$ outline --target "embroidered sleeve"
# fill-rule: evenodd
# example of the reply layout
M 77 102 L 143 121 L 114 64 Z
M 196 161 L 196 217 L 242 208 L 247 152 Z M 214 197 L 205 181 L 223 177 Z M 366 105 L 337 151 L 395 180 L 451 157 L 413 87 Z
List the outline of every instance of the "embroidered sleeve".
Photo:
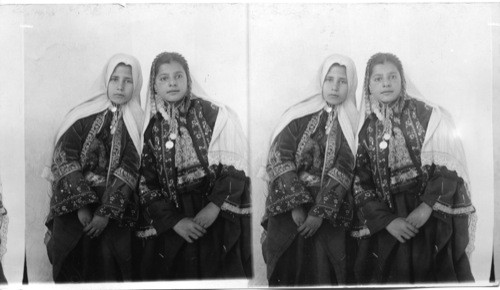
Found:
M 141 211 L 148 223 L 152 224 L 158 235 L 170 229 L 184 217 L 176 208 L 173 202 L 165 198 L 162 192 L 158 174 L 159 174 L 158 166 L 162 166 L 157 163 L 154 151 L 152 128 L 154 123 L 154 119 L 152 119 L 150 125 L 144 135 L 144 143 L 141 161 L 139 185 L 139 200 Z
M 111 186 L 107 187 L 102 197 L 100 206 L 96 209 L 95 214 L 102 216 L 107 216 L 117 220 L 121 220 L 128 205 L 134 201 L 133 195 L 136 188 L 138 176 L 139 164 L 139 156 L 128 133 L 125 133 L 125 147 L 123 151 L 119 167 L 114 171 L 112 179 Z
M 446 215 L 464 215 L 472 213 L 475 211 L 471 201 L 467 186 L 462 178 L 459 177 L 455 171 L 450 171 L 445 166 L 434 165 L 430 166 L 426 166 L 426 170 L 429 174 L 429 179 L 422 195 L 421 200 L 431 206 L 434 210 Z
M 266 169 L 270 179 L 269 190 L 266 202 L 266 209 L 271 216 L 290 211 L 295 208 L 303 204 L 314 202 L 312 196 L 298 176 L 295 160 L 295 155 L 302 130 L 299 120 L 294 120 L 277 136 L 270 150 L 268 162 Z
M 336 161 L 334 166 L 327 174 L 325 178 L 326 183 L 317 195 L 314 206 L 310 210 L 308 214 L 330 220 L 335 225 L 342 225 L 348 227 L 352 219 L 353 211 L 352 213 L 353 206 L 352 197 L 350 196 L 350 190 L 353 177 L 354 158 L 346 141 L 342 140 Z
M 51 200 L 51 210 L 53 215 L 57 216 L 78 210 L 86 205 L 99 202 L 97 194 L 91 188 L 87 183 L 82 173 L 82 168 L 79 161 L 86 130 L 84 120 L 79 120 L 68 129 L 59 140 L 53 155 L 52 168 L 52 172 L 54 176 L 52 187 L 53 192 Z
M 378 198 L 376 191 L 376 187 L 373 174 L 371 168 L 371 161 L 367 149 L 367 141 L 360 137 L 360 143 L 358 148 L 354 178 L 354 184 L 353 188 L 354 192 L 354 198 L 355 206 L 357 210 L 357 214 L 361 221 L 360 221 L 368 230 L 371 235 L 383 229 L 393 220 L 397 217 L 390 209 L 385 202 Z M 366 134 L 361 131 L 360 136 Z
M 221 208 L 221 215 L 230 219 L 234 219 L 242 215 L 250 215 L 251 209 L 251 205 L 249 185 L 250 180 L 243 171 L 235 169 L 233 166 L 230 166 L 219 164 L 218 168 L 213 168 L 217 176 L 212 190 L 208 197 L 209 200 Z

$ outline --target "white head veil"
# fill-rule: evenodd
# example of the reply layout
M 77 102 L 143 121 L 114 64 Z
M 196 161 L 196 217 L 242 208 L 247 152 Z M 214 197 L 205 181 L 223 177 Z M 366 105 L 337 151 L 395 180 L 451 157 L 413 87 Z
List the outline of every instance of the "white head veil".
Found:
M 140 93 L 142 86 L 142 73 L 140 65 L 137 59 L 132 56 L 124 54 L 116 54 L 110 58 L 102 70 L 99 76 L 92 86 L 89 99 L 79 104 L 68 112 L 58 130 L 50 152 L 51 157 L 57 143 L 64 133 L 78 120 L 108 109 L 112 104 L 107 95 L 107 88 L 109 81 L 111 75 L 118 64 L 130 65 L 132 69 L 133 86 L 134 86 L 132 98 L 130 101 L 122 105 L 124 123 L 137 151 L 140 156 L 142 149 L 141 144 L 140 130 L 143 124 L 143 112 L 140 103 Z M 44 170 L 42 176 L 51 180 L 50 167 L 53 158 L 47 161 L 47 166 Z
M 142 73 L 140 65 L 137 59 L 132 56 L 124 54 L 115 54 L 104 67 L 101 74 L 92 87 L 90 99 L 80 104 L 71 110 L 66 116 L 56 136 L 55 143 L 59 140 L 62 135 L 78 120 L 107 109 L 112 105 L 107 95 L 107 88 L 110 77 L 117 65 L 121 63 L 132 66 L 132 73 L 134 89 L 132 99 L 123 105 L 123 118 L 128 132 L 131 137 L 138 152 L 141 153 L 140 133 L 139 128 L 142 128 L 143 120 L 143 112 L 140 105 L 140 93 L 142 86 Z
M 248 176 L 248 144 L 238 117 L 236 113 L 228 107 L 209 98 L 205 92 L 194 78 L 192 72 L 189 72 L 191 81 L 191 95 L 195 98 L 200 98 L 208 101 L 217 106 L 219 110 L 215 124 L 213 129 L 211 141 L 208 150 L 208 157 L 209 165 L 218 164 L 233 165 L 236 169 L 244 171 Z M 147 92 L 147 99 L 144 122 L 142 133 L 146 132 L 150 119 L 157 113 L 156 102 L 156 97 L 154 90 L 155 73 L 154 68 L 158 59 L 169 52 L 163 52 L 158 55 L 153 62 L 151 68 L 149 84 Z M 141 134 L 141 143 L 143 143 L 144 134 Z

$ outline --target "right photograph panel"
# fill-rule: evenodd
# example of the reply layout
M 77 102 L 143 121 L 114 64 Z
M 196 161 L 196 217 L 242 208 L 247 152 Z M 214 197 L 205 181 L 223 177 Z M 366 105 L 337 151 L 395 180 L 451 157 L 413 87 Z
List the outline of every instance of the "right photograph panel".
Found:
M 489 282 L 492 257 L 494 217 L 492 111 L 492 4 L 321 4 L 311 5 L 289 4 L 250 4 L 249 9 L 249 139 L 252 172 L 254 273 L 253 286 L 284 286 L 362 284 L 473 283 L 484 286 Z

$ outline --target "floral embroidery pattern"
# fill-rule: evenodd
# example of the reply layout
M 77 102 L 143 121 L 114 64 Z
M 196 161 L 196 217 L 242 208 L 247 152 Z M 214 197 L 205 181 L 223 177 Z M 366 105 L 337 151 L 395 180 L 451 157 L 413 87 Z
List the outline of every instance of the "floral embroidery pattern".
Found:
M 274 180 L 285 173 L 293 171 L 296 171 L 296 166 L 294 165 L 296 164 L 291 161 L 287 161 L 273 166 L 269 165 L 267 166 L 268 170 L 268 174 L 270 178 L 270 180 Z
M 144 176 L 140 176 L 139 189 L 139 197 L 140 197 L 139 201 L 141 206 L 147 206 L 153 202 L 162 200 L 164 198 L 164 194 L 158 189 L 151 189 L 145 184 L 147 184 Z
M 89 131 L 73 133 L 71 134 L 86 134 L 81 152 L 76 153 L 80 162 L 67 162 L 67 152 L 62 148 L 63 144 L 74 142 L 71 138 L 59 144 L 54 154 L 53 173 L 66 173 L 65 175 L 53 174 L 59 178 L 53 184 L 53 192 L 50 217 L 72 212 L 89 204 L 100 204 L 95 214 L 106 216 L 117 219 L 121 225 L 132 226 L 137 219 L 137 211 L 129 200 L 129 196 L 135 187 L 137 177 L 122 168 L 116 168 L 120 165 L 123 148 L 122 143 L 128 137 L 123 130 L 123 120 L 119 120 L 115 134 L 111 135 L 107 130 L 110 119 L 106 111 L 96 114 L 92 122 L 89 126 L 85 125 L 85 121 L 81 121 L 84 129 Z M 95 187 L 106 188 L 104 193 Z M 113 174 L 113 179 L 108 175 L 106 181 L 106 173 Z M 110 150 L 108 159 L 106 150 Z M 137 164 L 128 166 L 137 167 Z
M 320 116 L 322 112 L 321 110 L 320 112 L 314 115 L 313 116 L 309 122 L 304 133 L 303 134 L 297 148 L 295 156 L 295 162 L 296 164 L 300 164 L 304 149 L 307 142 L 310 137 L 310 136 L 316 129 L 318 125 Z
M 182 170 L 196 166 L 200 166 L 200 162 L 194 148 L 193 142 L 187 129 L 183 125 L 179 129 L 179 135 L 176 141 L 175 163 L 178 169 Z
M 154 143 L 152 145 L 154 157 L 157 163 L 163 165 L 156 168 L 160 182 L 162 190 L 156 190 L 150 191 L 141 179 L 141 203 L 151 201 L 157 198 L 159 193 L 161 193 L 175 204 L 177 208 L 180 208 L 178 192 L 179 188 L 186 184 L 202 178 L 208 173 L 215 179 L 215 173 L 208 166 L 208 148 L 211 138 L 212 130 L 203 116 L 200 100 L 196 99 L 191 101 L 185 106 L 189 107 L 187 115 L 183 114 L 178 120 L 179 128 L 179 136 L 174 142 L 175 146 L 171 149 L 166 149 L 165 144 L 168 140 L 170 129 L 168 123 L 162 118 L 154 124 L 152 132 Z
M 345 198 L 352 179 L 352 172 L 344 172 L 343 167 L 352 168 L 354 160 L 352 153 L 348 158 L 350 151 L 341 131 L 336 117 L 332 119 L 330 130 L 326 135 L 325 125 L 329 115 L 323 110 L 312 115 L 303 128 L 304 132 L 300 132 L 289 138 L 285 134 L 279 142 L 286 142 L 290 140 L 299 140 L 295 153 L 290 153 L 292 146 L 286 145 L 286 150 L 282 152 L 277 140 L 271 149 L 270 158 L 267 167 L 271 180 L 269 187 L 269 194 L 266 201 L 266 211 L 265 218 L 289 211 L 300 205 L 307 204 L 312 205 L 309 214 L 327 219 L 334 225 L 349 226 L 352 219 L 352 203 Z M 282 156 L 282 154 L 294 155 L 295 162 L 289 161 Z M 286 131 L 286 134 L 292 134 L 292 131 Z M 321 179 L 325 179 L 322 185 Z
M 297 176 L 291 176 L 291 180 L 284 180 L 284 178 L 279 178 L 274 181 L 270 190 L 268 197 L 266 201 L 266 208 L 271 216 L 281 213 L 286 212 L 291 210 L 299 205 L 309 203 L 313 203 L 313 199 Z
M 177 181 L 178 188 L 184 187 L 186 185 L 192 184 L 206 176 L 206 174 L 205 169 L 204 171 L 202 167 L 194 167 L 183 171 L 182 174 L 179 174 Z
M 124 123 L 122 118 L 118 122 L 115 133 L 112 138 L 112 142 L 110 154 L 110 159 L 108 172 L 115 172 L 115 171 L 119 165 L 120 161 L 120 157 L 122 149 L 122 143 L 121 145 L 122 137 L 123 125 Z M 131 187 L 131 188 L 135 188 L 135 183 L 133 183 Z M 109 180 L 110 176 L 108 175 L 107 179 L 109 183 Z
M 71 212 L 88 204 L 99 202 L 97 195 L 93 192 L 81 175 L 76 177 L 76 180 L 69 180 L 64 178 L 59 181 L 52 182 L 55 193 L 52 197 L 51 206 L 51 211 L 53 215 L 58 216 Z
M 329 133 L 327 137 L 325 157 L 324 158 L 324 163 L 325 161 L 324 168 L 326 169 L 324 173 L 322 174 L 327 174 L 327 173 L 331 167 L 332 168 L 336 159 L 336 151 L 339 147 L 336 143 L 339 132 L 341 134 L 338 130 L 339 123 L 336 119 L 333 123 Z
M 57 182 L 61 178 L 73 172 L 81 170 L 81 166 L 79 162 L 76 161 L 70 162 L 67 161 L 66 153 L 62 149 L 59 143 L 54 152 L 53 156 L 53 160 L 51 168 L 54 178 Z
M 130 188 L 134 189 L 137 183 L 138 175 L 139 174 L 134 174 L 127 171 L 122 167 L 118 167 L 114 172 L 114 175 L 126 183 Z
M 335 180 L 346 189 L 346 190 L 350 188 L 350 186 L 352 178 L 352 174 L 347 174 L 342 172 L 335 167 L 328 172 L 328 176 L 334 179 Z
M 82 147 L 82 150 L 80 154 L 80 163 L 82 164 L 86 164 L 88 156 L 88 152 L 92 143 L 96 136 L 100 131 L 104 122 L 107 111 L 107 110 L 97 115 L 96 119 L 95 119 Z

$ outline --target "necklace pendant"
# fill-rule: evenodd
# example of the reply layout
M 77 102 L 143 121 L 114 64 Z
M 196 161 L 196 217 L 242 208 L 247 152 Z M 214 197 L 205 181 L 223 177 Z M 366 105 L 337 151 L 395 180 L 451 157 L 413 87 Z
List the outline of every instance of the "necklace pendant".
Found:
M 381 149 L 383 150 L 387 148 L 388 144 L 386 141 L 382 141 L 382 143 L 381 141 L 379 145 L 380 149 Z
M 112 105 L 111 110 L 114 114 L 117 110 L 117 107 L 113 106 Z
M 383 135 L 383 139 L 386 141 L 388 141 L 391 137 L 392 136 L 388 133 L 386 133 Z
M 175 140 L 177 138 L 177 134 L 175 133 L 170 133 L 169 138 L 171 140 Z
M 326 112 L 330 113 L 332 110 L 333 109 L 329 106 L 328 106 L 325 108 Z
M 174 142 L 170 140 L 166 142 L 165 145 L 166 149 L 170 150 L 171 149 L 174 147 Z

